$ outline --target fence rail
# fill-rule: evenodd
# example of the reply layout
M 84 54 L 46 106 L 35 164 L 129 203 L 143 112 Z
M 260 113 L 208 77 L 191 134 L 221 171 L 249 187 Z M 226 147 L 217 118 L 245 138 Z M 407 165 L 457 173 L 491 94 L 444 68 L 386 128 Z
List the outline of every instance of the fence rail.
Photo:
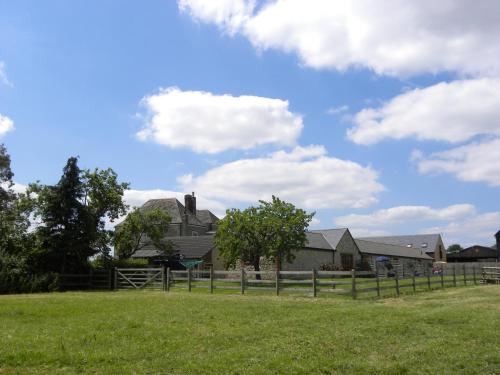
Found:
M 500 267 L 491 267 L 456 265 L 448 265 L 436 273 L 427 272 L 422 275 L 400 276 L 397 271 L 389 277 L 381 276 L 378 272 L 364 271 L 279 271 L 222 271 L 210 269 L 202 270 L 171 270 L 167 268 L 135 268 L 95 271 L 88 274 L 70 274 L 60 275 L 61 289 L 159 289 L 167 291 L 174 289 L 185 289 L 189 291 L 196 289 L 204 289 L 211 293 L 216 290 L 239 291 L 242 295 L 247 291 L 273 292 L 277 295 L 284 293 L 301 293 L 315 296 L 322 294 L 346 295 L 355 299 L 361 296 L 384 296 L 389 294 L 398 296 L 409 291 L 413 292 L 443 288 L 491 283 L 500 284 Z

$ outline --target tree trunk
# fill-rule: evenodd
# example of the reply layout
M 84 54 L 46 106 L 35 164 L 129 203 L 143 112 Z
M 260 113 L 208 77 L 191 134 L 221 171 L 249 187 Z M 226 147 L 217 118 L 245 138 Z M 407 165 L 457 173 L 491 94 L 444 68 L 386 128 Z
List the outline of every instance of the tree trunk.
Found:
M 259 257 L 258 257 L 253 260 L 253 266 L 255 271 L 260 271 L 260 261 Z M 261 280 L 261 276 L 260 274 L 256 274 L 256 278 L 257 280 Z

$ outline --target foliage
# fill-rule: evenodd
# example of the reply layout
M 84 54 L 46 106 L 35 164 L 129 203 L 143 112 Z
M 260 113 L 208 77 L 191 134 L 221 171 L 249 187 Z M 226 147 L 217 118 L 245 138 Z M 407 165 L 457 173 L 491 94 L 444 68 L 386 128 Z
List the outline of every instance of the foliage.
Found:
M 88 268 L 88 259 L 96 254 L 109 255 L 113 232 L 105 228 L 106 220 L 112 221 L 126 213 L 127 207 L 123 201 L 124 190 L 128 188 L 128 183 L 118 183 L 116 173 L 109 169 L 102 171 L 97 169 L 93 171 L 81 170 L 78 166 L 78 158 L 71 157 L 64 168 L 62 177 L 56 185 L 52 186 L 32 184 L 28 190 L 28 196 L 34 195 L 33 202 L 35 217 L 40 219 L 42 223 L 36 230 L 36 245 L 31 254 L 32 262 L 37 267 L 37 271 L 46 272 L 80 272 Z
M 108 269 L 113 267 L 122 268 L 144 268 L 148 266 L 148 262 L 147 259 L 135 259 L 127 258 L 129 259 L 105 258 L 101 257 L 103 256 L 98 256 L 90 262 L 92 269 Z
M 446 251 L 447 254 L 454 254 L 459 252 L 463 250 L 462 246 L 458 244 L 453 244 L 449 246 Z
M 144 210 L 137 208 L 128 214 L 124 222 L 117 226 L 114 243 L 115 249 L 115 253 L 121 258 L 129 258 L 137 251 L 147 246 L 152 245 L 161 252 L 163 256 L 168 258 L 171 254 L 172 247 L 170 242 L 165 239 L 171 219 L 167 212 L 159 208 Z
M 306 230 L 314 214 L 307 214 L 304 210 L 296 208 L 293 204 L 285 202 L 273 196 L 271 202 L 260 201 L 259 207 L 250 207 L 242 211 L 237 209 L 228 210 L 225 217 L 218 222 L 217 231 L 215 237 L 215 242 L 226 265 L 227 266 L 234 266 L 237 261 L 250 262 L 256 270 L 260 270 L 259 262 L 261 257 L 265 257 L 275 260 L 278 267 L 281 260 L 290 261 L 294 259 L 293 251 L 304 247 L 306 243 Z
M 6 374 L 287 374 L 497 374 L 500 362 L 498 328 L 500 324 L 500 287 L 492 285 L 449 289 L 378 301 L 342 299 L 337 297 L 313 298 L 259 295 L 254 292 L 244 296 L 227 295 L 195 289 L 201 293 L 140 291 L 136 292 L 79 292 L 53 293 L 34 296 L 0 296 L 0 370 Z

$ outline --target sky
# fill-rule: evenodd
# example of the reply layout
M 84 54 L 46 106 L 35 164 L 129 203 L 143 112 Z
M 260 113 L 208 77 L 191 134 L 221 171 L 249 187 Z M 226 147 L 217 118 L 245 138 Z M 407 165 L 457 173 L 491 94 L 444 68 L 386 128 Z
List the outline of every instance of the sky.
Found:
M 396 0 L 367 1 L 295 0 L 160 0 L 140 1 L 82 0 L 14 1 L 0 0 L 0 140 L 9 150 L 18 190 L 30 182 L 56 183 L 68 156 L 79 156 L 81 168 L 114 168 L 121 180 L 132 183 L 124 198 L 134 207 L 152 198 L 177 197 L 195 191 L 199 208 L 209 208 L 222 217 L 226 208 L 243 208 L 277 196 L 315 214 L 312 229 L 346 227 L 356 236 L 427 233 L 442 233 L 445 243 L 492 245 L 500 221 L 500 3 L 495 0 L 400 1 Z

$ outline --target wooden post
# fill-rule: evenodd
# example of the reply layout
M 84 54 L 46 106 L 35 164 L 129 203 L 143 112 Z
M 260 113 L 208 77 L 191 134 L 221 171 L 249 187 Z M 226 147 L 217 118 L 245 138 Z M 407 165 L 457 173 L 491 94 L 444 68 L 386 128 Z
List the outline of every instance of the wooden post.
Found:
M 245 271 L 242 267 L 241 270 L 241 281 L 240 279 L 241 285 L 240 284 L 241 289 L 241 294 L 244 294 L 245 290 Z
M 317 292 L 316 275 L 316 271 L 314 268 L 312 271 L 312 283 L 313 297 L 315 297 L 317 296 Z
M 276 280 L 275 278 L 276 286 L 275 284 L 276 290 L 276 294 L 278 297 L 279 293 L 279 280 L 280 272 L 278 266 L 276 269 Z
M 355 299 L 357 298 L 356 285 L 356 278 L 355 269 L 353 269 L 351 270 L 352 284 L 352 288 L 351 295 L 352 293 L 352 298 Z
M 170 267 L 167 267 L 166 274 L 166 291 L 168 292 L 170 291 L 170 287 L 171 277 Z
M 118 280 L 118 272 L 116 267 L 113 268 L 114 272 L 114 289 L 117 290 L 119 289 Z
M 166 268 L 164 264 L 162 266 L 162 287 L 163 291 L 166 291 Z
M 415 274 L 415 270 L 413 270 L 412 277 L 412 285 L 414 293 L 416 292 L 416 285 Z
M 440 275 L 441 285 L 443 289 L 444 287 L 444 267 L 443 268 L 442 266 Z
M 399 277 L 397 269 L 395 269 L 395 284 L 396 292 L 398 297 L 400 296 L 399 279 Z
M 477 285 L 476 271 L 476 267 L 474 265 L 473 268 L 473 275 L 474 285 Z
M 464 286 L 468 285 L 467 284 L 466 271 L 466 266 L 467 265 L 463 264 L 463 270 Z
M 427 277 L 428 289 L 431 290 L 431 284 L 430 275 L 431 271 L 429 268 L 427 271 Z
M 93 272 L 92 268 L 90 268 L 89 273 L 89 280 L 88 285 L 91 290 L 93 286 Z
M 456 286 L 456 265 L 454 265 L 453 268 L 453 284 L 455 288 Z
M 188 271 L 187 275 L 188 281 L 188 291 L 191 292 L 192 285 L 191 284 L 191 268 L 188 268 L 187 273 Z
M 378 264 L 376 261 L 375 265 L 376 279 L 377 293 L 377 297 L 380 297 L 380 282 L 379 277 Z
M 214 273 L 213 270 L 213 266 L 210 267 L 209 280 L 209 287 L 210 293 L 213 293 L 213 277 Z

